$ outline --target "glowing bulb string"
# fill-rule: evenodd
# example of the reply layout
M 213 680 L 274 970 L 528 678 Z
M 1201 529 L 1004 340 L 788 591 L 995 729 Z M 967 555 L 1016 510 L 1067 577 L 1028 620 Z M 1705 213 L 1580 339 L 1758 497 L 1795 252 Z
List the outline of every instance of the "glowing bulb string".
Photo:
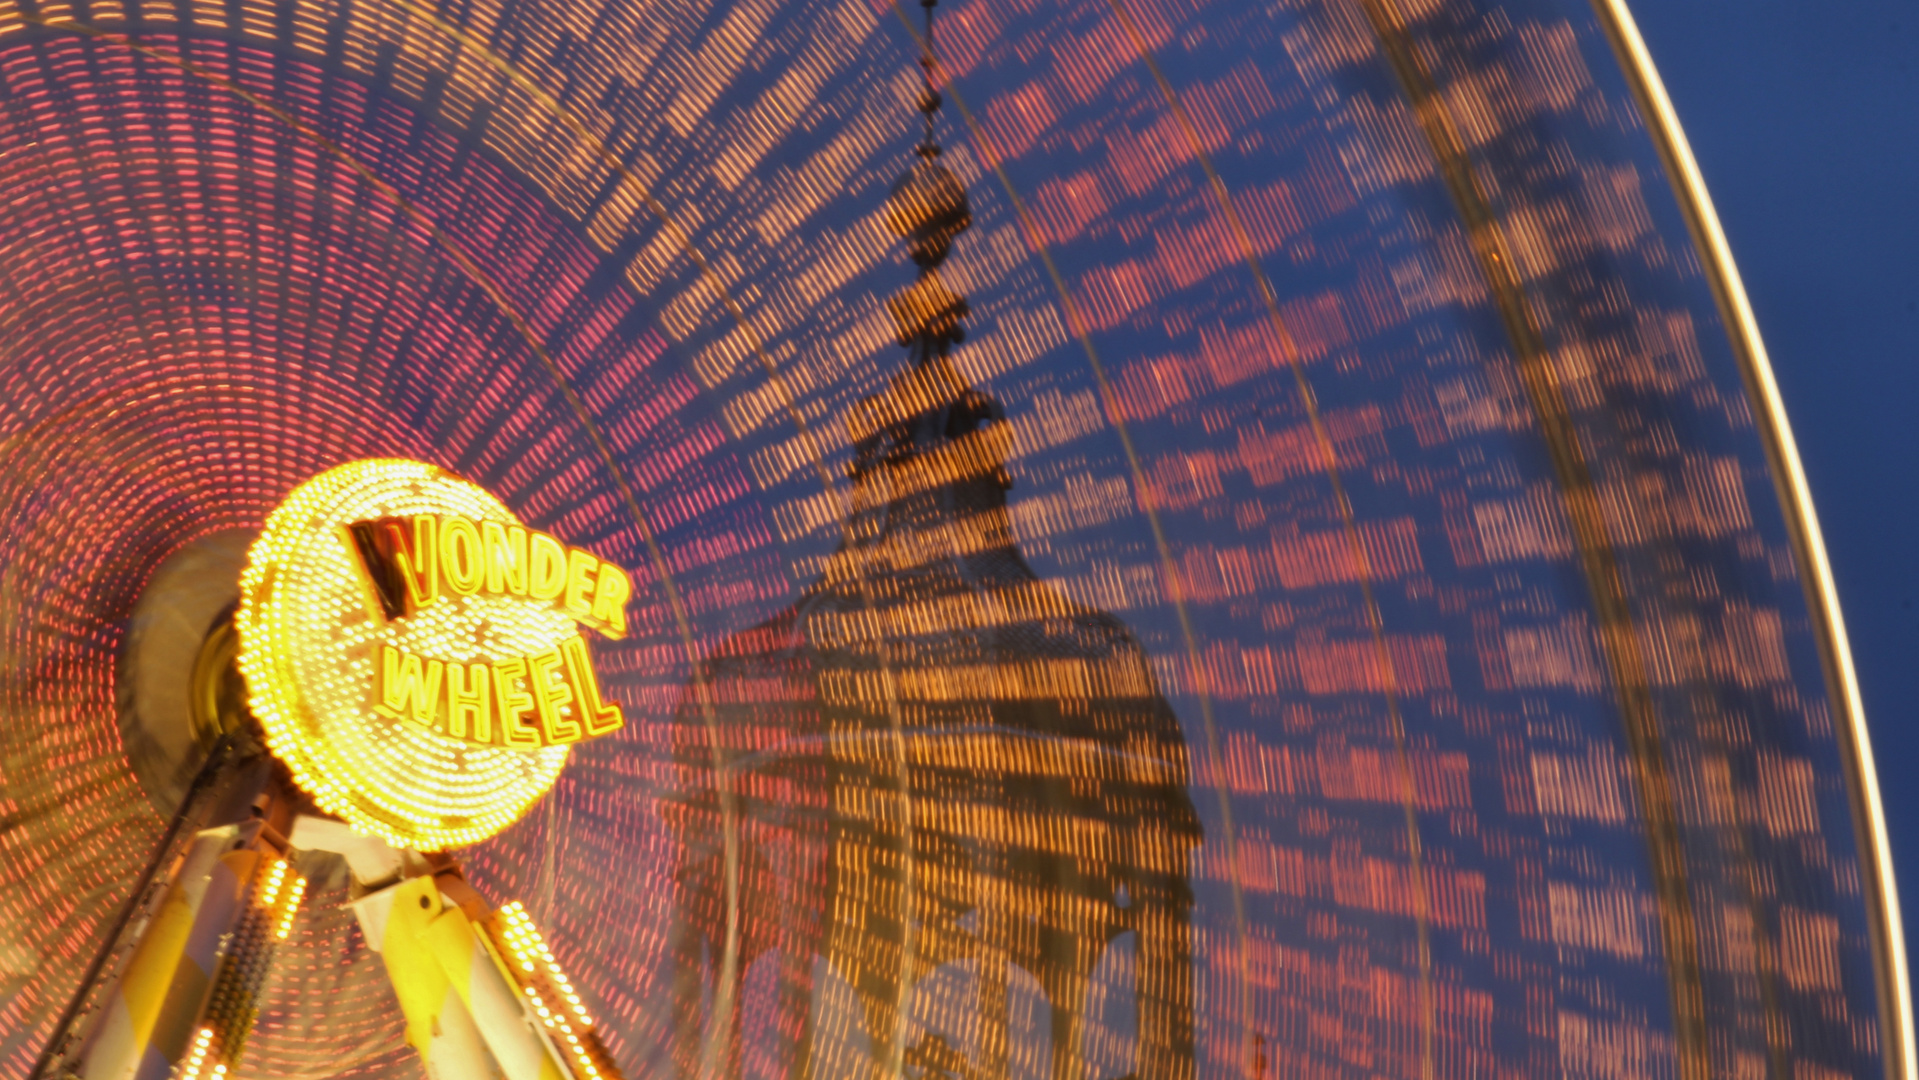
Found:
M 618 1080 L 621 1074 L 597 1033 L 595 1022 L 577 991 L 519 900 L 498 909 L 477 925 L 524 1001 L 527 1011 L 538 1020 L 536 1027 L 545 1042 L 568 1061 L 579 1080 Z

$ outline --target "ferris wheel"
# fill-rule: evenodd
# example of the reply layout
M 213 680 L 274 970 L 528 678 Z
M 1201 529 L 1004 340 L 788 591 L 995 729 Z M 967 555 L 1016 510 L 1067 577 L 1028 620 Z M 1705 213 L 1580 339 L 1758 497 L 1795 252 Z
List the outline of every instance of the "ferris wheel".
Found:
M 1263 1080 L 1270 1076 L 1915 1076 L 1904 948 L 1869 743 L 1818 529 L 1763 349 L 1682 135 L 1623 5 L 1612 0 L 948 0 L 923 4 L 346 0 L 26 0 L 0 10 L 0 803 L 0 1075 L 114 1080 L 669 1077 L 675 1080 Z

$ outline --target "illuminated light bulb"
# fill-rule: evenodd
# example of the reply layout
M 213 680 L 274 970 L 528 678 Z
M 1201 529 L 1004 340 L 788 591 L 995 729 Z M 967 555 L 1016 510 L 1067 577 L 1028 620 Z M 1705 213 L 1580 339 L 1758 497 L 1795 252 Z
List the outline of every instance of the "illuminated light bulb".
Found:
M 276 931 L 276 938 L 283 941 L 288 937 L 307 884 L 306 879 L 297 876 L 288 896 L 283 914 Z

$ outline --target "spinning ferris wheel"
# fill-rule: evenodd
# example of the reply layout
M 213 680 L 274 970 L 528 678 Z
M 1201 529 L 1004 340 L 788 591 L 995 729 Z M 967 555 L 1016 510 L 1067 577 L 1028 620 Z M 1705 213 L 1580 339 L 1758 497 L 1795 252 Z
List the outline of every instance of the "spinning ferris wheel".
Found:
M 1622 5 L 1526 1 L 949 0 L 933 9 L 859 2 L 20 2 L 0 14 L 0 892 L 0 1075 L 100 1078 L 1046 1078 L 1914 1076 L 1910 1002 L 1874 770 L 1817 529 L 1760 342 L 1677 125 Z

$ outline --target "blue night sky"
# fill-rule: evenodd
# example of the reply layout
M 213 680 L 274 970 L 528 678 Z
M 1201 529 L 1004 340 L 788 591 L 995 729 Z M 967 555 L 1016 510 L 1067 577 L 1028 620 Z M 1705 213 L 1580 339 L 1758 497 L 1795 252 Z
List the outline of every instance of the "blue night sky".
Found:
M 1919 6 L 1908 0 L 1858 0 L 1832 5 L 1783 0 L 1641 0 L 1633 9 L 1694 150 L 1733 249 L 1773 362 L 1829 548 L 1877 757 L 1909 941 L 1919 926 L 1919 724 L 1919 568 L 1919 299 Z

